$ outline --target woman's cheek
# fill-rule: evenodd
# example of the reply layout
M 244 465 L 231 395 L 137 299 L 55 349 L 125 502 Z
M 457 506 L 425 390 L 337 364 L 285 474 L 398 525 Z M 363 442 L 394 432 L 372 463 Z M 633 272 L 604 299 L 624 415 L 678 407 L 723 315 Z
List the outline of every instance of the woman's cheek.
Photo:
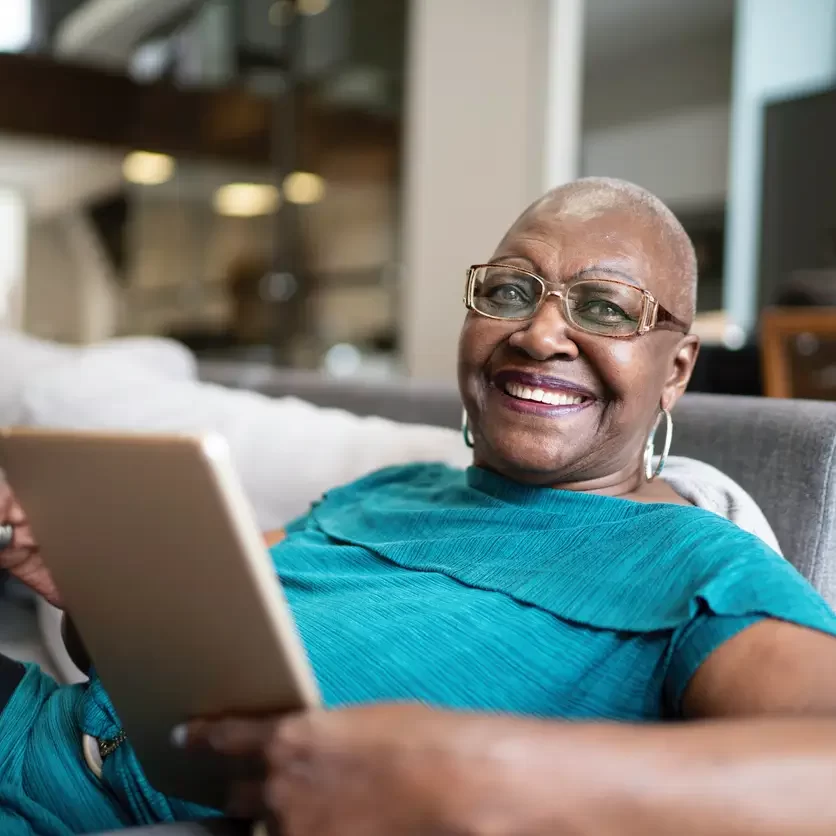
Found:
M 617 399 L 626 399 L 642 388 L 643 371 L 646 370 L 646 359 L 638 355 L 637 348 L 631 341 L 610 339 L 606 344 L 598 343 L 589 349 L 587 355 L 604 385 Z

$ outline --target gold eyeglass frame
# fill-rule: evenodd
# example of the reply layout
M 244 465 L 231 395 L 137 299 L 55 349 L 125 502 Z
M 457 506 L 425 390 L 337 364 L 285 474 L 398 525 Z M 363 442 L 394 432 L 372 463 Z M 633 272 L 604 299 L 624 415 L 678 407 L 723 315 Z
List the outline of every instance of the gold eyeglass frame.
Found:
M 655 329 L 668 326 L 667 330 L 676 330 L 688 334 L 689 326 L 662 306 L 651 292 L 630 283 L 616 279 L 597 279 L 581 280 L 577 283 L 587 281 L 604 282 L 627 287 L 642 294 L 643 300 L 642 313 L 635 330 L 627 334 L 609 334 L 590 330 L 581 326 L 574 321 L 568 309 L 568 302 L 564 291 L 549 290 L 544 279 L 537 274 L 517 266 L 498 263 L 473 264 L 467 271 L 467 281 L 464 302 L 467 309 L 481 316 L 501 321 L 524 321 L 534 319 L 550 295 L 560 298 L 564 318 L 568 325 L 583 332 L 614 339 L 623 339 L 646 334 Z M 542 288 L 542 293 L 533 312 L 525 316 L 509 317 L 491 315 L 477 309 L 473 303 L 476 277 L 476 271 L 485 268 L 500 268 L 528 276 L 536 280 Z

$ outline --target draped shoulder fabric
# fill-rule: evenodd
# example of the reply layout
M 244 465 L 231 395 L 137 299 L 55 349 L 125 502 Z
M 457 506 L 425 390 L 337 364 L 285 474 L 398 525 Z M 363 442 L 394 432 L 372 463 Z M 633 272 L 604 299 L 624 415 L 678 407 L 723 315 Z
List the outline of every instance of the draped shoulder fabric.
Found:
M 479 468 L 457 471 L 440 464 L 390 468 L 327 494 L 308 516 L 307 530 L 321 530 L 333 543 L 358 546 L 405 570 L 442 573 L 469 587 L 494 591 L 562 618 L 595 628 L 619 631 L 650 632 L 682 626 L 703 604 L 719 615 L 742 615 L 754 612 L 801 619 L 814 628 L 830 622 L 832 611 L 787 562 L 764 543 L 715 514 L 697 508 L 668 504 L 647 504 L 589 494 L 524 486 Z
M 758 539 L 713 513 L 690 507 L 629 502 L 620 499 L 523 486 L 476 467 L 465 471 L 425 464 L 387 469 L 326 494 L 307 515 L 287 527 L 287 537 L 270 551 L 327 706 L 335 707 L 372 701 L 419 700 L 433 706 L 580 720 L 656 721 L 679 716 L 681 696 L 694 672 L 718 646 L 762 618 L 778 618 L 836 636 L 836 616 L 789 564 Z M 211 812 L 161 795 L 148 784 L 128 743 L 106 758 L 102 781 L 92 776 L 80 752 L 82 731 L 104 741 L 117 737 L 121 724 L 101 682 L 94 676 L 89 685 L 60 688 L 30 666 L 0 716 L 0 834 L 55 836 L 202 817 Z

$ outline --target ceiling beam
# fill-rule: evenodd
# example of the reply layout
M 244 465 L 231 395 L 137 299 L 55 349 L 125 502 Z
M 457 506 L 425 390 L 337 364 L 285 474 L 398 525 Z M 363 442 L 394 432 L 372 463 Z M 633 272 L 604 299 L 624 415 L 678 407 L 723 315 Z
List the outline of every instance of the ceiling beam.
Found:
M 199 159 L 215 159 L 235 163 L 270 165 L 274 122 L 273 102 L 239 87 L 211 90 L 182 90 L 169 83 L 141 84 L 119 74 L 31 55 L 0 54 L 0 133 L 44 138 L 119 149 L 144 149 Z M 299 125 L 300 165 L 315 166 L 321 155 L 335 148 L 360 148 L 375 145 L 394 147 L 398 141 L 399 127 L 396 119 L 318 105 L 311 93 L 303 91 L 303 113 Z

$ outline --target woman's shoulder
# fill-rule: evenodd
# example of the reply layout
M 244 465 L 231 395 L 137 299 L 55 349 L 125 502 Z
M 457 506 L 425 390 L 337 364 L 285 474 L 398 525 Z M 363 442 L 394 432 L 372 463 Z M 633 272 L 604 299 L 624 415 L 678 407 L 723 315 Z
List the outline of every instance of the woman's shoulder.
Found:
M 645 561 L 657 571 L 662 572 L 676 569 L 680 576 L 687 577 L 692 586 L 720 576 L 727 578 L 738 572 L 774 567 L 781 573 L 785 570 L 794 571 L 791 565 L 765 541 L 715 512 L 695 506 L 670 503 L 659 503 L 648 506 L 636 529 L 643 530 L 640 561 Z
M 635 578 L 642 581 L 648 599 L 664 600 L 668 626 L 684 623 L 703 610 L 725 616 L 745 616 L 757 614 L 813 625 L 824 621 L 833 625 L 833 613 L 828 605 L 791 563 L 758 537 L 715 513 L 699 508 L 670 505 L 656 507 L 647 522 L 648 532 L 644 543 L 645 557 L 637 565 L 647 567 L 646 573 L 639 570 Z M 637 606 L 636 617 L 642 612 L 650 618 L 649 608 Z

